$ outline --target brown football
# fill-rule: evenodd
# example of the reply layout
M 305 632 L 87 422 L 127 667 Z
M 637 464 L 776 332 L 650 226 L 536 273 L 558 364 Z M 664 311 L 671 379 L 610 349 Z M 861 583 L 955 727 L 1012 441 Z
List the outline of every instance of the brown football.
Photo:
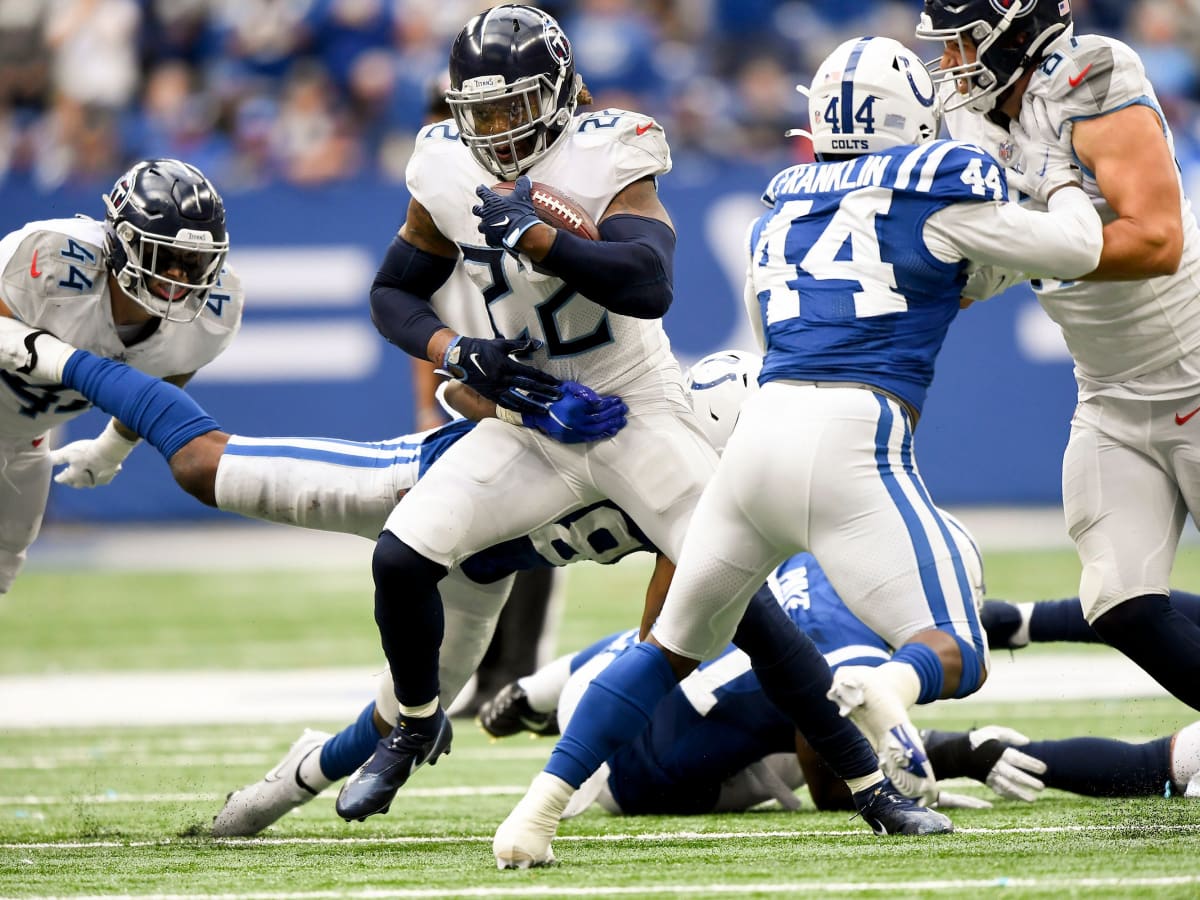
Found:
M 536 181 L 531 183 L 531 198 L 538 217 L 546 224 L 589 240 L 598 240 L 600 236 L 596 223 L 588 213 L 570 196 L 551 186 Z M 491 189 L 499 194 L 506 195 L 512 192 L 515 186 L 512 181 L 495 184 Z

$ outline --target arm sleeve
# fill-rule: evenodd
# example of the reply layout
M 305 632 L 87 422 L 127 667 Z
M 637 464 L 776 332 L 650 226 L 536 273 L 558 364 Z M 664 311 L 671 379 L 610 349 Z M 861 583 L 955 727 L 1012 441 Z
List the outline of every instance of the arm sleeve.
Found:
M 931 215 L 924 226 L 924 237 L 932 254 L 946 263 L 968 258 L 976 263 L 1023 271 L 1030 277 L 1049 277 L 1067 280 L 1078 278 L 1096 269 L 1103 243 L 1101 220 L 1090 200 L 1082 190 L 1073 187 L 1060 190 L 1052 196 L 1047 212 L 1029 210 L 1010 202 L 973 202 L 952 204 Z
M 446 327 L 430 306 L 430 297 L 449 277 L 455 268 L 456 260 L 437 256 L 419 249 L 397 235 L 393 240 L 371 287 L 370 304 L 372 321 L 383 336 L 414 357 L 425 359 L 429 341 L 434 333 Z
M 599 225 L 601 241 L 591 241 L 560 230 L 550 250 L 539 264 L 588 298 L 614 313 L 648 319 L 659 318 L 667 312 L 672 299 L 673 258 L 676 238 L 671 228 L 660 220 L 634 215 L 625 214 L 611 216 Z

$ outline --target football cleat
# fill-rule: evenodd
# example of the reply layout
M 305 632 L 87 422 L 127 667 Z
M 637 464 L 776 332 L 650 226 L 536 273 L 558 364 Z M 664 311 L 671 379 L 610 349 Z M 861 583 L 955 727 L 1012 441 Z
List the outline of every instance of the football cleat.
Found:
M 990 649 L 1006 649 L 1013 650 L 1025 647 L 1029 642 L 1029 613 L 1020 605 L 1001 600 L 988 600 L 983 603 L 980 613 L 980 622 L 985 631 Z
M 0 369 L 32 376 L 40 380 L 55 383 L 61 382 L 63 370 L 68 359 L 77 349 L 59 339 L 48 331 L 31 327 L 13 318 L 0 315 Z
M 498 869 L 520 869 L 553 864 L 555 860 L 551 845 L 563 813 L 575 790 L 560 778 L 543 771 L 534 778 L 529 789 L 496 831 L 493 842 L 493 851 Z
M 301 763 L 311 754 L 317 752 L 332 735 L 325 732 L 305 729 L 280 762 L 259 781 L 230 793 L 224 806 L 214 819 L 211 832 L 214 837 L 252 836 L 275 822 L 288 812 L 309 802 L 333 782 L 327 779 L 305 781 L 300 774 Z
M 936 778 L 917 729 L 913 725 L 902 702 L 876 668 L 868 666 L 841 666 L 836 671 L 827 697 L 837 705 L 842 716 L 848 716 L 866 736 L 878 755 L 881 768 L 903 794 L 931 804 L 938 797 Z
M 362 821 L 370 815 L 386 813 L 395 795 L 417 769 L 426 763 L 434 766 L 440 755 L 449 753 L 452 736 L 451 722 L 440 707 L 434 716 L 421 718 L 400 716 L 397 724 L 390 734 L 379 741 L 373 754 L 343 785 L 336 802 L 336 812 L 347 821 Z
M 886 776 L 882 782 L 852 795 L 859 814 L 877 835 L 917 835 L 949 833 L 954 830 L 950 820 L 940 812 L 921 806 L 914 800 L 903 795 Z
M 547 713 L 535 711 L 530 704 L 525 690 L 515 681 L 505 686 L 493 697 L 480 707 L 477 719 L 482 728 L 490 735 L 497 738 L 506 737 L 525 731 L 541 736 L 554 736 L 560 733 L 557 718 L 557 709 Z

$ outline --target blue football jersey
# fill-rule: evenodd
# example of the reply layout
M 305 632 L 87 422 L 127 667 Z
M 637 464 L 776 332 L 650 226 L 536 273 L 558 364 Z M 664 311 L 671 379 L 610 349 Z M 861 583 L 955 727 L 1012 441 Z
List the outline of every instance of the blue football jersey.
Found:
M 750 232 L 751 273 L 768 344 L 759 383 L 781 380 L 862 382 L 886 390 L 920 411 L 946 331 L 957 313 L 967 262 L 944 263 L 933 256 L 924 242 L 923 229 L 928 217 L 943 207 L 961 202 L 1007 200 L 1007 183 L 997 162 L 979 147 L 957 141 L 934 141 L 917 146 L 903 146 L 846 160 L 804 164 L 782 171 L 771 181 L 762 199 L 772 208 L 755 222 Z

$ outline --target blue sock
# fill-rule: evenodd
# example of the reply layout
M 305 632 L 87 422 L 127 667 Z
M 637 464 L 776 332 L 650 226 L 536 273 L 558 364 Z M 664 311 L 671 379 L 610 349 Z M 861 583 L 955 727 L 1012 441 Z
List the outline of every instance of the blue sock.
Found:
M 1165 737 L 1138 744 L 1109 739 L 1085 737 L 1060 740 L 1035 741 L 1018 749 L 1048 764 L 1047 772 L 1041 776 L 1046 786 L 1084 795 L 1102 797 L 1162 796 L 1165 784 L 1171 779 L 1170 748 L 1172 737 Z
M 656 645 L 640 642 L 622 654 L 593 680 L 588 687 L 565 732 L 554 749 L 544 770 L 577 788 L 619 748 L 630 742 L 648 727 L 653 713 L 660 700 L 676 685 L 677 681 L 665 654 Z
M 113 416 L 156 448 L 168 461 L 177 451 L 194 438 L 218 429 L 217 423 L 190 397 L 180 388 L 118 362 L 96 356 L 86 351 L 76 351 L 69 359 L 64 369 L 63 384 L 82 394 L 101 410 Z
M 348 776 L 360 767 L 371 755 L 380 739 L 380 735 L 374 723 L 375 704 L 372 700 L 363 710 L 355 722 L 341 730 L 323 745 L 319 760 L 322 773 L 328 778 L 335 781 Z
M 930 703 L 940 698 L 944 684 L 944 670 L 936 652 L 927 645 L 913 642 L 902 646 L 892 655 L 892 661 L 908 663 L 916 672 L 920 682 L 920 691 L 917 703 Z M 964 676 L 966 673 L 966 666 L 964 661 Z
M 1087 622 L 1084 616 L 1079 598 L 1073 597 L 1064 599 L 1038 602 L 1033 605 L 1029 626 L 1030 641 L 1036 643 L 1061 641 L 1091 643 L 1102 643 L 1101 639 Z

